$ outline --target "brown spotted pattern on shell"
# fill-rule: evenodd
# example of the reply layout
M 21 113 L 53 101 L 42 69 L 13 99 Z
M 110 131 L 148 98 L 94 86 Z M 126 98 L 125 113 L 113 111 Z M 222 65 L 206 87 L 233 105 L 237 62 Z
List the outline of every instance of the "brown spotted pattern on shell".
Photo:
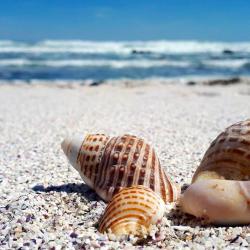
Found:
M 211 144 L 209 148 L 205 154 L 201 163 L 199 167 L 196 171 L 193 178 L 193 183 L 200 178 L 217 178 L 221 179 L 238 180 L 250 180 L 250 120 L 245 121 L 239 122 L 229 127 L 216 138 Z
M 192 184 L 184 193 L 181 198 L 181 206 L 183 211 L 199 217 L 205 218 L 210 222 L 217 224 L 231 225 L 242 224 L 246 224 L 250 223 L 250 119 L 236 123 L 226 129 L 210 145 L 193 177 Z
M 142 185 L 150 188 L 161 196 L 165 202 L 171 202 L 177 199 L 179 194 L 179 189 L 166 174 L 161 166 L 154 149 L 142 139 L 135 136 L 129 135 L 114 137 L 109 137 L 101 134 L 93 134 L 85 137 L 85 140 L 80 136 L 65 139 L 62 144 L 62 148 L 73 166 L 77 169 L 84 181 L 98 193 L 104 200 L 108 201 L 123 187 L 129 187 L 133 185 Z
M 105 211 L 99 223 L 99 231 L 102 233 L 106 232 L 111 233 L 117 236 L 126 235 L 133 235 L 143 237 L 149 234 L 152 226 L 160 222 L 164 214 L 165 208 L 164 202 L 159 195 L 154 192 L 149 188 L 142 186 L 133 186 L 128 188 L 124 188 L 115 195 L 110 202 Z

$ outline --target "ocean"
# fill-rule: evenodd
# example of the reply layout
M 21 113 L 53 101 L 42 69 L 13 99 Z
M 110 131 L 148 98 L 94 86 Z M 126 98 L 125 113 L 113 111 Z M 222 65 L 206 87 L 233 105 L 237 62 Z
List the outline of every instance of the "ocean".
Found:
M 33 79 L 44 80 L 93 80 L 100 81 L 110 79 L 128 78 L 131 79 L 140 79 L 156 77 L 167 78 L 195 76 L 230 76 L 237 77 L 250 75 L 250 42 L 232 42 L 228 43 L 222 42 L 176 41 L 137 41 L 105 42 L 74 40 L 70 41 L 48 40 L 30 43 L 26 42 L 8 41 L 0 40 L 0 80 L 24 80 L 28 81 Z

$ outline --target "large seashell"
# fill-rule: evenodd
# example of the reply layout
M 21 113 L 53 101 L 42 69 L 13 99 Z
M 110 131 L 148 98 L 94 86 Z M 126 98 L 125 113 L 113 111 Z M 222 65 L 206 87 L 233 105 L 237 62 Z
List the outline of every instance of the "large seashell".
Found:
M 152 226 L 160 222 L 164 214 L 165 208 L 164 202 L 159 195 L 154 192 L 149 188 L 140 185 L 138 186 L 133 186 L 128 188 L 124 188 L 115 195 L 107 207 L 99 223 L 99 231 L 102 233 L 106 232 L 111 233 L 117 236 L 126 235 L 134 235 L 139 237 L 143 237 L 149 234 Z
M 183 211 L 194 215 L 198 217 L 202 217 L 206 218 L 211 222 L 217 224 L 243 224 L 250 223 L 250 119 L 235 124 L 229 127 L 216 138 L 211 144 L 209 148 L 206 152 L 200 165 L 193 176 L 192 184 L 184 193 L 181 199 L 181 204 Z
M 77 136 L 65 139 L 62 143 L 62 148 L 71 163 L 80 174 L 85 183 L 95 190 L 97 194 L 107 201 L 111 200 L 114 194 L 118 192 L 123 187 L 128 187 L 134 185 L 142 185 L 150 188 L 161 196 L 165 202 L 171 202 L 177 199 L 179 194 L 179 188 L 170 179 L 165 173 L 159 162 L 154 149 L 147 143 L 144 140 L 132 135 L 127 135 L 115 137 L 111 137 L 101 134 L 90 134 L 85 137 Z

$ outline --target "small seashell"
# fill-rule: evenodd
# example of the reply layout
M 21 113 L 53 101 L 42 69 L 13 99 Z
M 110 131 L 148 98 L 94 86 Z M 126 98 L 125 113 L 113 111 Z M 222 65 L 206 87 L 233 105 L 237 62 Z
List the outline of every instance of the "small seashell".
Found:
M 133 185 L 142 185 L 150 188 L 161 196 L 165 202 L 171 202 L 177 199 L 179 195 L 179 189 L 177 185 L 172 182 L 170 178 L 166 174 L 161 166 L 154 149 L 147 143 L 144 140 L 132 135 L 126 135 L 115 137 L 111 137 L 101 134 L 95 134 L 91 135 L 87 135 L 85 138 L 78 136 L 67 138 L 62 142 L 62 148 L 71 163 L 80 174 L 85 183 L 96 191 L 98 195 L 108 202 L 122 187 L 129 187 Z
M 128 235 L 132 235 L 140 237 L 143 237 L 149 234 L 152 226 L 158 224 L 161 220 L 164 214 L 165 210 L 165 206 L 164 202 L 159 195 L 154 192 L 149 188 L 138 185 L 140 186 L 135 186 L 124 188 L 115 195 L 107 207 L 100 221 L 99 226 L 99 231 L 102 233 L 107 232 L 113 234 L 117 236 Z
M 216 138 L 211 144 L 209 148 L 206 152 L 202 160 L 200 165 L 193 176 L 192 185 L 186 190 L 182 196 L 181 201 L 182 210 L 198 217 L 202 217 L 208 219 L 208 221 L 217 224 L 246 224 L 250 223 L 250 183 L 249 179 L 250 175 L 250 119 L 237 123 L 229 127 Z

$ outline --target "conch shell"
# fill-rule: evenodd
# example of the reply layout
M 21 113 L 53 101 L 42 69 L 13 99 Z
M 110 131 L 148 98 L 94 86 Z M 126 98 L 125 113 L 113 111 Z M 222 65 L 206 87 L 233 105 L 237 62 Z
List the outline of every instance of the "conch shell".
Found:
M 99 231 L 102 233 L 106 232 L 111 233 L 117 236 L 126 235 L 132 235 L 140 237 L 144 237 L 150 233 L 152 225 L 154 225 L 160 222 L 164 214 L 165 210 L 165 206 L 164 202 L 159 195 L 154 192 L 149 188 L 140 185 L 138 186 L 133 186 L 128 188 L 124 188 L 115 195 L 107 207 L 99 223 Z
M 217 224 L 246 224 L 250 223 L 250 119 L 239 122 L 229 127 L 214 140 L 205 154 L 200 164 L 193 177 L 192 184 L 184 193 L 181 199 L 181 206 L 184 212 L 200 217 L 206 218 L 211 222 Z
M 123 187 L 129 187 L 133 185 L 142 185 L 150 188 L 161 196 L 165 202 L 171 202 L 177 199 L 179 194 L 178 186 L 171 181 L 162 168 L 154 149 L 147 143 L 144 140 L 132 135 L 126 135 L 115 137 L 110 137 L 103 134 L 88 134 L 85 139 L 81 136 L 78 136 L 67 138 L 62 142 L 62 148 L 71 163 L 80 174 L 85 183 L 97 192 L 98 195 L 106 201 L 110 201 L 114 194 L 115 194 Z

